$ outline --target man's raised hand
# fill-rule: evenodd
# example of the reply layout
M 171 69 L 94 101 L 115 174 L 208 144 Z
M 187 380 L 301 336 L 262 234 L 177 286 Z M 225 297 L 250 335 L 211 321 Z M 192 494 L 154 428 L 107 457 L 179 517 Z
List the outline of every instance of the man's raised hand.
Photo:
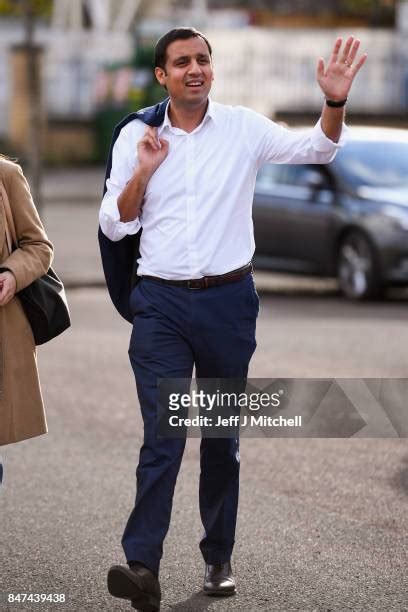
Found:
M 168 141 L 158 137 L 157 128 L 148 126 L 143 137 L 139 142 L 137 146 L 138 157 L 140 168 L 144 170 L 151 175 L 153 174 L 168 155 L 169 147 Z
M 360 56 L 356 62 L 355 61 L 360 42 L 351 35 L 347 40 L 341 52 L 342 38 L 338 38 L 335 43 L 331 57 L 326 68 L 325 63 L 323 58 L 319 58 L 317 66 L 317 80 L 326 98 L 332 100 L 338 101 L 346 99 L 349 93 L 354 78 L 367 59 L 367 54 L 365 53 Z

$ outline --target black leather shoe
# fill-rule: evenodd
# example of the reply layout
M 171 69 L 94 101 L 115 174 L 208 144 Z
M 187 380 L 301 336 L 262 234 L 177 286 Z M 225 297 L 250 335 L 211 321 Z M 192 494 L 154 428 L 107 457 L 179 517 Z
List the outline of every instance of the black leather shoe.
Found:
M 110 568 L 107 578 L 108 589 L 110 594 L 115 597 L 127 599 L 131 601 L 132 607 L 143 612 L 156 612 L 160 610 L 161 591 L 159 582 L 156 576 L 147 568 L 140 564 L 136 564 L 129 568 L 126 566 L 115 565 Z
M 236 588 L 235 581 L 233 576 L 230 562 L 212 565 L 207 563 L 205 571 L 204 588 L 203 590 L 206 594 L 213 595 L 227 596 L 236 594 Z

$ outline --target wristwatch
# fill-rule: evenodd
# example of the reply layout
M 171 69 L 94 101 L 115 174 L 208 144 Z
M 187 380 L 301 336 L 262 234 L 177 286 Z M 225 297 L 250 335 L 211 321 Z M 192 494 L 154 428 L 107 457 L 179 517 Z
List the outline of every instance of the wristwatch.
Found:
M 346 98 L 343 100 L 337 101 L 331 100 L 326 98 L 325 101 L 327 105 L 327 106 L 337 108 L 342 107 L 346 104 L 347 100 L 347 98 Z

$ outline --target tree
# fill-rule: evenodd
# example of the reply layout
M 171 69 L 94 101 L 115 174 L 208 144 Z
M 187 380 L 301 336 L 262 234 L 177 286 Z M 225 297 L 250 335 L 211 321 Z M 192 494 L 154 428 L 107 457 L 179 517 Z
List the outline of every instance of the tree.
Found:
M 50 17 L 52 12 L 53 4 L 53 0 L 0 0 L 0 15 L 17 16 L 21 16 L 23 8 L 22 5 L 25 4 L 30 4 L 35 15 L 43 17 Z
M 308 14 L 331 13 L 337 16 L 357 15 L 364 16 L 371 19 L 378 14 L 393 12 L 398 0 L 326 0 L 324 3 L 317 0 L 292 0 L 290 3 L 285 0 L 208 0 L 208 8 L 240 8 L 250 10 L 267 10 L 278 13 L 288 13 L 292 12 L 302 14 Z M 180 0 L 175 0 L 178 4 Z

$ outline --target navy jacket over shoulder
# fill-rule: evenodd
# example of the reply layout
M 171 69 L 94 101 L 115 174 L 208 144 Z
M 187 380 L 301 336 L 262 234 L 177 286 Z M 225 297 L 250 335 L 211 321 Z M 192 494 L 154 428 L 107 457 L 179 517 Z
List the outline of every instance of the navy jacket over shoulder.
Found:
M 131 323 L 134 321 L 130 311 L 129 304 L 130 293 L 138 281 L 137 272 L 137 260 L 139 256 L 139 246 L 142 229 L 134 235 L 128 235 L 116 242 L 112 241 L 104 235 L 99 226 L 98 236 L 103 268 L 106 282 L 111 299 L 115 307 L 122 317 Z M 159 127 L 163 122 L 168 98 L 156 105 L 128 115 L 115 127 L 109 152 L 106 170 L 103 195 L 107 192 L 106 181 L 110 176 L 112 164 L 112 154 L 114 145 L 123 127 L 133 120 L 138 119 L 153 127 Z

